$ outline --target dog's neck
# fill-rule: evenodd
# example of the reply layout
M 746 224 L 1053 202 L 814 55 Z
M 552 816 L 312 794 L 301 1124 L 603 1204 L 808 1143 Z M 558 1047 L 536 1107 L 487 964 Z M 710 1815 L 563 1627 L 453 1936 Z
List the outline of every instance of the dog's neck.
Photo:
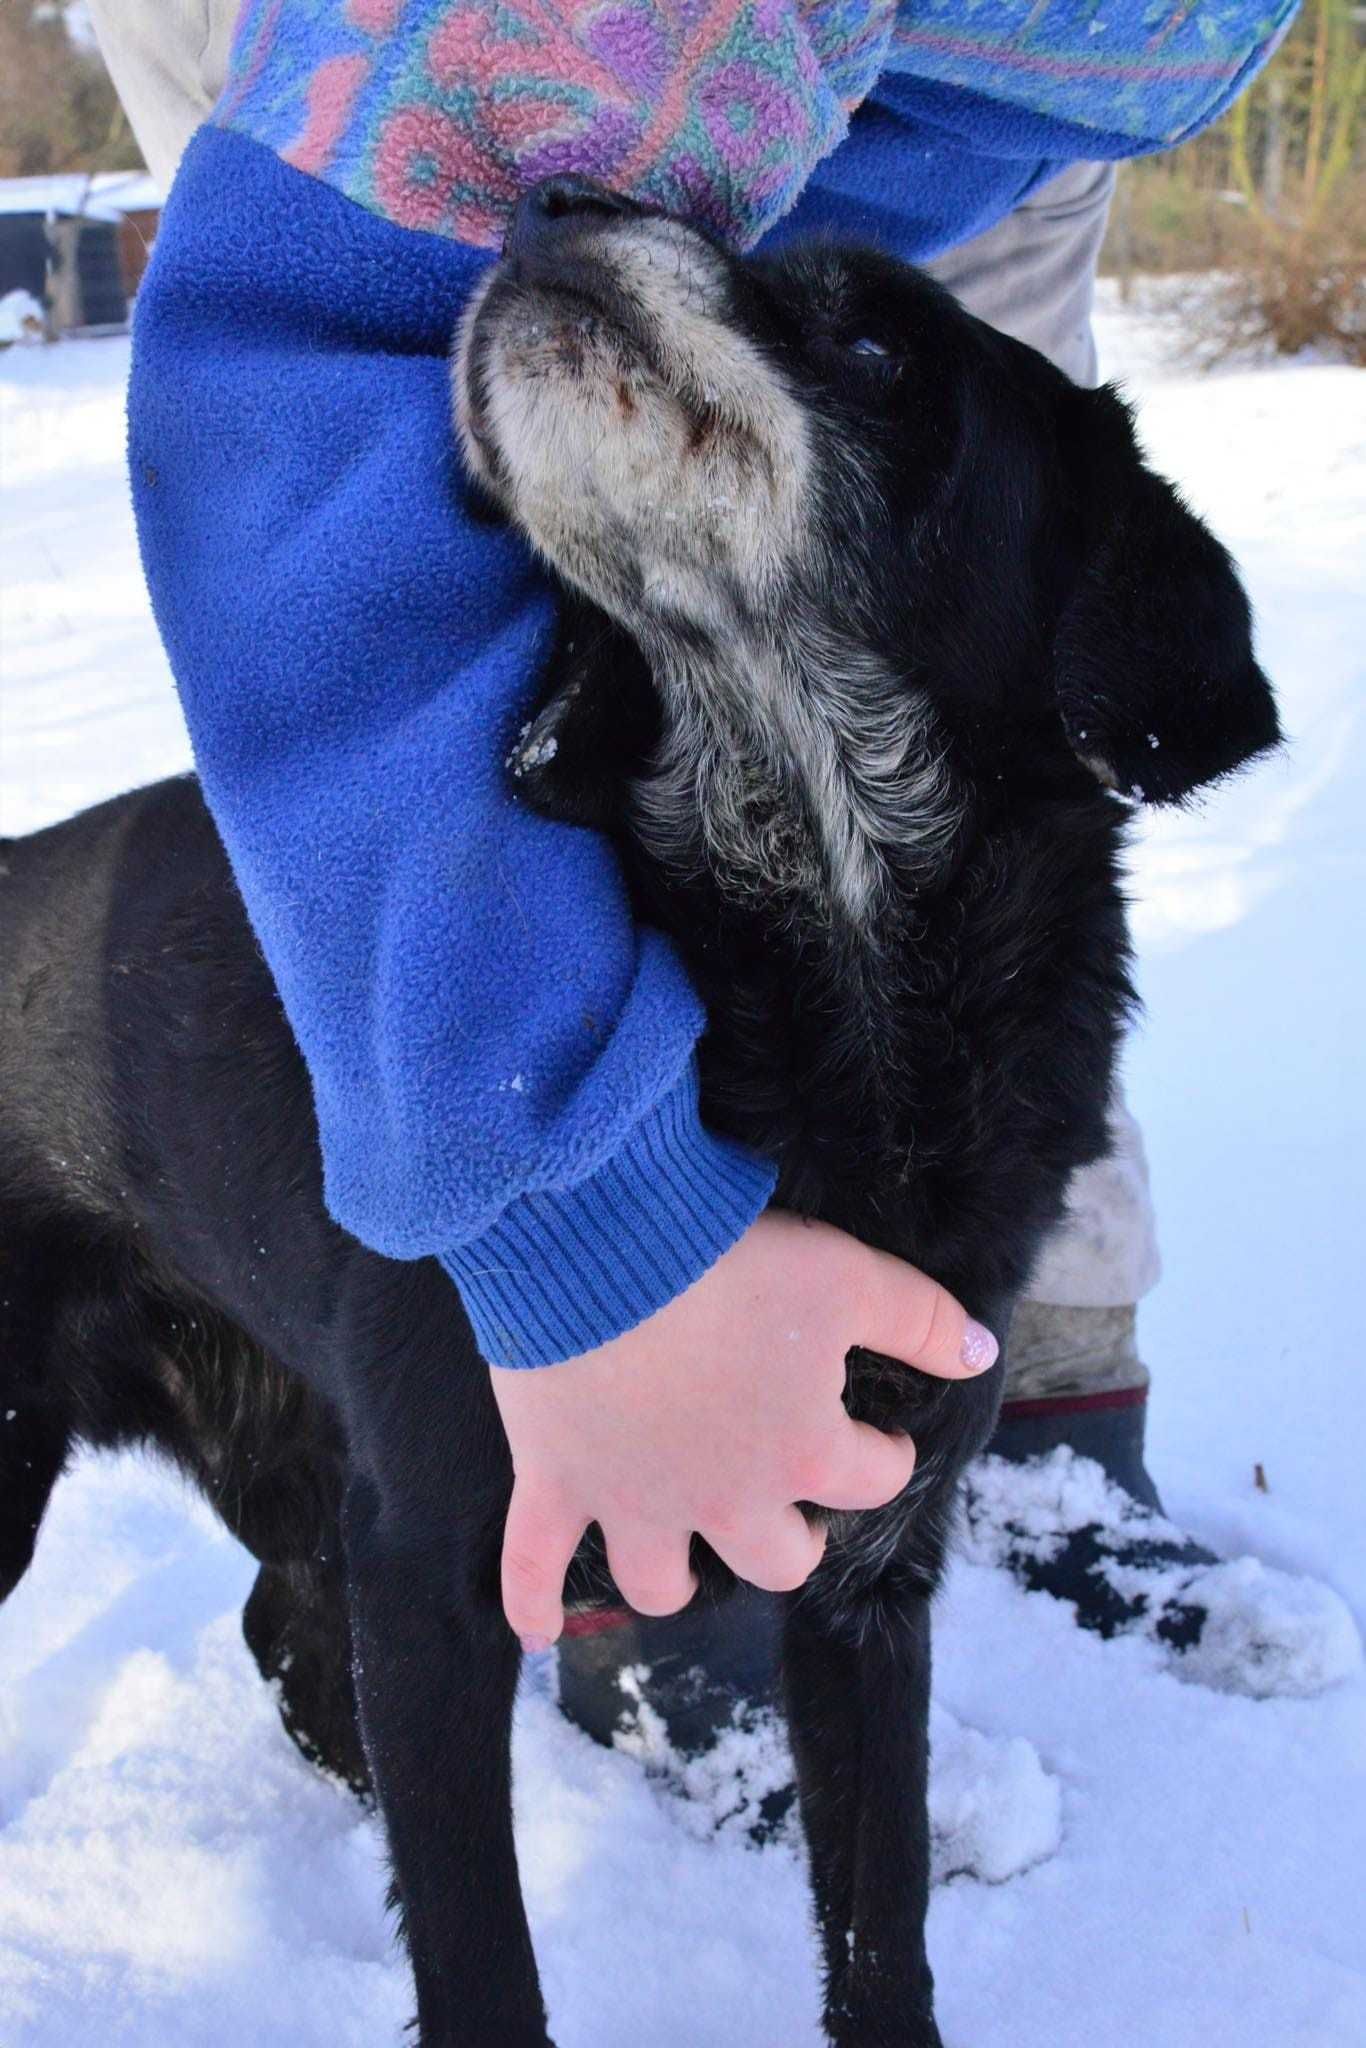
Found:
M 961 820 L 961 800 L 924 698 L 863 647 L 799 613 L 779 636 L 757 625 L 699 646 L 673 647 L 654 666 L 664 708 L 664 731 L 651 771 L 634 785 L 633 828 L 650 854 L 677 877 L 707 875 L 730 903 L 761 899 L 769 917 L 858 941 L 860 949 L 877 945 L 889 896 L 931 885 L 950 860 Z

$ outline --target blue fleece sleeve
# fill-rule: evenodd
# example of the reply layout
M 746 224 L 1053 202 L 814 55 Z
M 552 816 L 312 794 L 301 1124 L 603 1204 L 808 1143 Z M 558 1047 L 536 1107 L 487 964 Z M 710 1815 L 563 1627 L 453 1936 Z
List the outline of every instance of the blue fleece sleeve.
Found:
M 660 934 L 635 928 L 610 845 L 593 834 L 534 817 L 510 795 L 504 765 L 547 646 L 554 599 L 516 535 L 470 515 L 450 428 L 448 349 L 461 306 L 489 257 L 447 239 L 396 228 L 236 134 L 203 129 L 179 173 L 137 309 L 130 407 L 130 470 L 146 573 L 186 713 L 205 790 L 312 1077 L 330 1210 L 358 1238 L 392 1257 L 439 1256 L 459 1286 L 485 1357 L 502 1364 L 544 1364 L 618 1335 L 690 1284 L 749 1226 L 773 1189 L 772 1165 L 705 1132 L 698 1117 L 694 1048 L 705 1019 L 676 955 Z

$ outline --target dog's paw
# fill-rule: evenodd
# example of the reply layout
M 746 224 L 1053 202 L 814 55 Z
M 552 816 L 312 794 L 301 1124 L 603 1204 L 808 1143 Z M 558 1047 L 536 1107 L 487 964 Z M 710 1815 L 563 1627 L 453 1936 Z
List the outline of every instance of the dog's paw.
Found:
M 577 679 L 561 688 L 521 730 L 506 762 L 515 793 L 543 816 L 563 822 L 607 828 L 612 824 L 612 809 L 606 793 L 602 747 L 592 709 L 584 699 L 584 686 Z

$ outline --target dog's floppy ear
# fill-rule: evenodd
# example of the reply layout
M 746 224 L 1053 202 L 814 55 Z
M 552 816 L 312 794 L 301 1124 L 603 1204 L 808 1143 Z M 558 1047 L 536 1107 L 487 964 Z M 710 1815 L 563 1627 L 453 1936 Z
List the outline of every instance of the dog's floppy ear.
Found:
M 1278 744 L 1281 735 L 1271 688 L 1254 658 L 1249 604 L 1230 556 L 1170 485 L 1146 468 L 1136 445 L 1128 410 L 1112 391 L 1073 392 L 1073 455 L 1079 464 L 1088 535 L 1079 578 L 1063 612 L 1055 642 L 1055 681 L 1059 708 L 1070 745 L 1102 782 L 1137 800 L 1172 804 Z

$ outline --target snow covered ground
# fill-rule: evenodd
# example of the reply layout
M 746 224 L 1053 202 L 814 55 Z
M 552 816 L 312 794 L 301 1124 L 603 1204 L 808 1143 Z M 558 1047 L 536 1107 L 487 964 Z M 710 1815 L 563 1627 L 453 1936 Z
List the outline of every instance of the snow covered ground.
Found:
M 1363 1236 L 1366 1231 L 1366 932 L 1366 375 L 1325 364 L 1192 375 L 1171 362 L 1172 327 L 1104 302 L 1104 363 L 1140 398 L 1147 445 L 1243 560 L 1294 743 L 1284 757 L 1191 815 L 1150 825 L 1136 851 L 1134 888 L 1149 1020 L 1131 1049 L 1130 1086 L 1151 1150 L 1168 1273 L 1143 1314 L 1144 1349 L 1155 1370 L 1154 1463 L 1174 1514 L 1212 1544 L 1324 1577 L 1366 1621 Z M 0 2039 L 7 2048 L 372 2048 L 399 2040 L 410 1992 L 382 1910 L 383 1862 L 375 1828 L 296 1759 L 237 1634 L 252 1567 L 200 1503 L 157 1468 L 129 1460 L 85 1462 L 60 1487 L 31 1574 L 0 1616 Z M 930 1931 L 948 2048 L 1361 2048 L 1366 2039 L 1366 1684 L 1359 1674 L 1314 1699 L 1256 1702 L 1180 1682 L 1150 1645 L 1083 1637 L 1057 1602 L 1021 1593 L 1000 1571 L 960 1561 L 939 1614 L 934 1809 L 941 1871 Z M 546 1668 L 530 1672 L 517 1733 L 519 1840 L 559 2048 L 817 2048 L 817 1985 L 798 1853 L 701 1824 L 729 1798 L 714 1770 L 688 1808 L 629 1756 L 597 1751 L 558 1718 Z M 121 467 L 124 343 L 109 340 L 1 356 L 0 817 L 11 834 L 186 763 L 188 753 L 138 573 Z

